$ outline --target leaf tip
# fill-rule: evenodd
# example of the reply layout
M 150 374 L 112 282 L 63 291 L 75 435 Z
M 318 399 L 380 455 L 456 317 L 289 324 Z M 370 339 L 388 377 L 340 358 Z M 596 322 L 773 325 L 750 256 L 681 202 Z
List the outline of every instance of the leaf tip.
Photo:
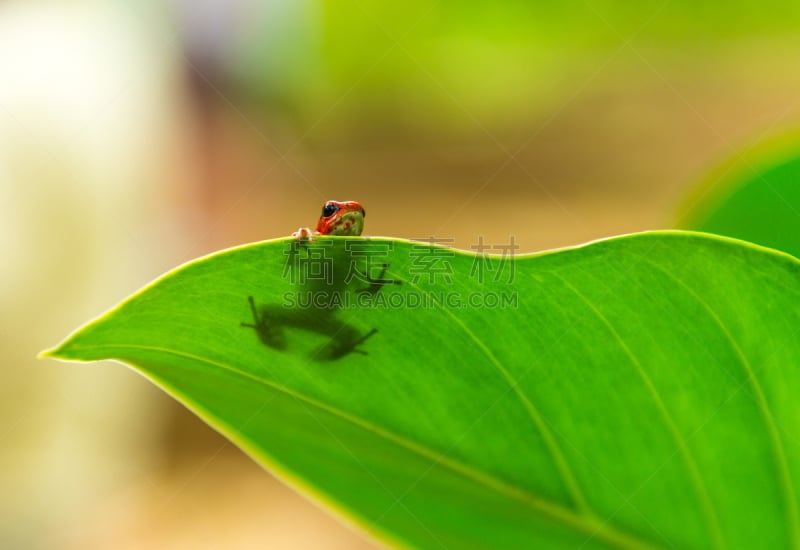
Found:
M 40 360 L 45 359 L 53 359 L 63 361 L 76 362 L 80 362 L 84 361 L 76 352 L 72 337 L 68 337 L 68 338 L 54 346 L 41 351 L 36 355 L 36 359 Z
M 36 359 L 40 360 L 44 359 L 48 359 L 67 360 L 70 358 L 63 353 L 64 344 L 61 343 L 53 347 L 45 349 L 41 351 L 36 355 Z
M 50 358 L 55 358 L 56 356 L 57 351 L 54 347 L 50 349 L 42 350 L 36 355 L 36 359 L 38 360 Z

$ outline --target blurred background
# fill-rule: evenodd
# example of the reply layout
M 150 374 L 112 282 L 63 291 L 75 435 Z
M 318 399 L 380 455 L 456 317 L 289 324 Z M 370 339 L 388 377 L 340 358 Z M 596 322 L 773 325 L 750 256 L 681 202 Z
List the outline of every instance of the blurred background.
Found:
M 400 4 L 347 0 L 5 1 L 0 3 L 0 385 L 0 548 L 372 548 L 373 544 L 261 470 L 244 455 L 132 371 L 114 364 L 77 365 L 35 360 L 35 355 L 163 272 L 197 256 L 242 243 L 288 235 L 300 225 L 314 225 L 325 199 L 360 200 L 369 212 L 365 234 L 448 239 L 462 249 L 478 242 L 506 244 L 512 235 L 525 253 L 624 233 L 675 226 L 677 206 L 697 181 L 744 146 L 797 126 L 800 121 L 800 3 L 769 0 L 660 0 L 623 3 L 606 0 L 568 0 L 556 3 L 411 0 Z

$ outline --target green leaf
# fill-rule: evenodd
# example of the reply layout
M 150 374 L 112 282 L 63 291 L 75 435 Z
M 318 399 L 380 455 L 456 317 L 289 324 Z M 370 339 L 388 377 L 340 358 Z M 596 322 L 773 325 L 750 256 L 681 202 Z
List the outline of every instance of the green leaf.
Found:
M 800 135 L 793 134 L 776 138 L 744 150 L 718 168 L 701 183 L 685 205 L 679 227 L 712 233 L 741 239 L 789 253 L 800 258 Z
M 576 248 L 503 260 L 399 240 L 322 238 L 307 247 L 284 239 L 224 251 L 177 268 L 75 333 L 47 356 L 80 361 L 116 359 L 132 366 L 242 448 L 265 467 L 385 541 L 417 547 L 751 548 L 800 546 L 797 481 L 800 477 L 800 377 L 796 368 L 800 350 L 800 262 L 789 256 L 723 238 L 683 232 L 658 232 L 611 239 Z M 302 308 L 297 300 L 305 294 L 342 298 L 338 307 Z M 415 307 L 411 304 L 433 294 L 444 302 Z M 385 262 L 384 286 L 375 282 Z M 354 308 L 346 300 L 373 300 Z

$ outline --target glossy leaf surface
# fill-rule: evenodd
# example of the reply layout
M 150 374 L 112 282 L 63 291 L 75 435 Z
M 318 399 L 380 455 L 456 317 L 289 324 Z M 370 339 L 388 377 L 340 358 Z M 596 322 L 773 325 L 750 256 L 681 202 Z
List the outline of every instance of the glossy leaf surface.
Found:
M 307 247 L 282 239 L 224 251 L 176 269 L 75 333 L 48 355 L 67 360 L 115 359 L 128 364 L 175 397 L 270 470 L 389 543 L 430 548 L 453 547 L 777 548 L 800 545 L 797 481 L 800 477 L 800 372 L 800 264 L 793 258 L 735 241 L 691 233 L 667 232 L 626 236 L 539 255 L 489 258 L 400 240 L 322 238 Z

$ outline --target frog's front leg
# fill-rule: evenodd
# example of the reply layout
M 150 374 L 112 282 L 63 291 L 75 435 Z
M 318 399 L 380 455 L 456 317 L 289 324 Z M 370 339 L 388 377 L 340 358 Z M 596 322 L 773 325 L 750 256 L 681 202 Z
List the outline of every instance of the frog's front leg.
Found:
M 295 238 L 299 241 L 313 242 L 316 232 L 307 227 L 300 227 L 297 231 L 293 232 L 291 236 Z
M 388 262 L 381 265 L 381 271 L 377 278 L 372 278 L 367 272 L 366 279 L 369 283 L 368 287 L 357 290 L 361 294 L 376 295 L 386 284 L 394 284 L 398 285 L 403 283 L 401 281 L 392 279 L 384 279 L 384 276 L 389 266 Z

